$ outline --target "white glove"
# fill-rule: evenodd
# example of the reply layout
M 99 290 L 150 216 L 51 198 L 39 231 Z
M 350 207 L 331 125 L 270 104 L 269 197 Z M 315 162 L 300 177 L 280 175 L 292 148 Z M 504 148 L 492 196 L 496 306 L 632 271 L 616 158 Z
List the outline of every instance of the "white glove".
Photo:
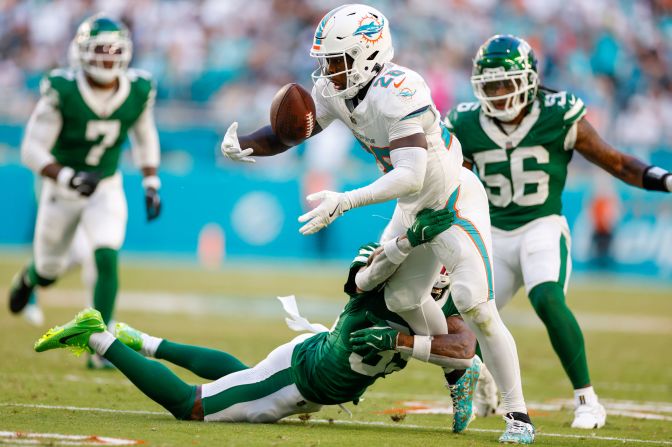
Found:
M 234 122 L 230 126 L 227 131 L 221 144 L 221 151 L 224 156 L 234 161 L 241 162 L 254 163 L 257 161 L 250 156 L 253 152 L 253 148 L 248 148 L 242 151 L 237 135 L 238 122 Z
M 314 202 L 321 201 L 318 206 L 298 218 L 298 222 L 309 222 L 299 229 L 300 233 L 304 235 L 312 234 L 317 232 L 328 225 L 351 208 L 351 204 L 346 194 L 325 190 L 307 196 L 306 199 L 310 202 Z

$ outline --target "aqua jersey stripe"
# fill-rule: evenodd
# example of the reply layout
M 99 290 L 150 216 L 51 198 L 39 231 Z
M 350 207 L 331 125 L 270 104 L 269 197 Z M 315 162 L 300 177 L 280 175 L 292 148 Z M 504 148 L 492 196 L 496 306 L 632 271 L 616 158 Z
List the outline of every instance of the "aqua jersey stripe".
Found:
M 427 111 L 427 110 L 431 107 L 428 105 L 414 111 L 402 118 L 401 120 L 411 119 L 420 115 Z
M 452 143 L 453 134 L 450 132 L 446 125 L 442 122 L 440 122 L 441 132 L 442 130 L 441 136 L 444 142 L 445 147 L 449 150 Z
M 335 13 L 350 5 L 343 5 L 337 8 L 336 8 L 326 15 L 319 24 L 315 34 L 315 44 L 320 45 L 324 37 L 322 34 L 324 27 L 328 21 Z
M 464 230 L 474 243 L 483 261 L 486 272 L 488 287 L 488 299 L 494 299 L 494 293 L 493 274 L 486 246 L 480 234 L 471 221 L 460 216 L 459 212 L 456 207 L 456 204 L 459 197 L 460 187 L 458 187 L 450 197 L 445 208 L 450 208 L 454 210 L 457 215 L 453 224 L 458 226 Z
M 214 395 L 202 398 L 204 414 L 206 416 L 219 412 L 239 403 L 252 401 L 260 399 L 270 395 L 287 386 L 295 383 L 291 372 L 291 368 L 286 368 L 261 381 L 252 383 L 238 385 L 227 389 Z

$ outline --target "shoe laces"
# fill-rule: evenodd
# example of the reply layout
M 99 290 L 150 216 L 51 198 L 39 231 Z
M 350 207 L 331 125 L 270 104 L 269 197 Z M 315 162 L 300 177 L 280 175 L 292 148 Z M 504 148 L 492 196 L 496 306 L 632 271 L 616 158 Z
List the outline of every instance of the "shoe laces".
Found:
M 529 424 L 509 417 L 504 417 L 506 422 L 507 426 L 506 432 L 513 434 L 523 434 L 529 432 Z

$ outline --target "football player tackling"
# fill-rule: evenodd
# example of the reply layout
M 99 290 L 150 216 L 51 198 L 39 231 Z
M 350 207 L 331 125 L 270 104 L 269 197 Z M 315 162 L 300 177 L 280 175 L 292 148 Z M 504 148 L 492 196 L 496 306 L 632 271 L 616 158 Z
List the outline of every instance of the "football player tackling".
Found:
M 110 361 L 144 393 L 172 413 L 177 419 L 234 422 L 273 422 L 291 414 L 317 412 L 321 406 L 355 402 L 376 379 L 404 368 L 411 357 L 441 365 L 444 369 L 455 409 L 453 432 L 463 431 L 471 419 L 471 398 L 480 367 L 480 360 L 474 356 L 476 340 L 459 316 L 449 296 L 445 281 L 438 283 L 432 292 L 443 312 L 451 333 L 435 337 L 411 335 L 405 322 L 386 308 L 382 297 L 385 281 L 399 268 L 375 243 L 362 246 L 351 265 L 345 289 L 350 298 L 332 329 L 321 328 L 317 334 L 304 334 L 272 351 L 262 362 L 250 368 L 228 353 L 199 347 L 179 344 L 142 333 L 122 323 L 116 324 L 114 336 L 108 331 L 99 313 L 92 309 L 83 310 L 70 323 L 53 328 L 36 342 L 35 349 L 39 352 L 57 348 L 67 348 L 77 351 L 96 351 Z M 428 242 L 452 224 L 454 216 L 449 210 L 427 211 L 419 215 L 415 229 L 396 239 L 400 246 L 408 248 Z M 142 355 L 165 360 L 188 369 L 201 377 L 215 381 L 199 386 L 186 384 L 160 363 L 146 359 Z M 301 322 L 301 329 L 314 327 L 294 311 L 290 323 Z
M 630 156 L 623 154 L 604 142 L 585 118 L 586 110 L 582 101 L 567 91 L 556 92 L 540 86 L 535 55 L 527 42 L 512 35 L 496 35 L 484 43 L 476 53 L 471 81 L 478 102 L 458 104 L 447 116 L 445 123 L 458 137 L 462 143 L 466 164 L 475 168 L 486 187 L 489 199 L 492 224 L 497 307 L 504 307 L 523 285 L 536 312 L 545 324 L 552 344 L 575 390 L 575 414 L 572 427 L 588 429 L 599 428 L 605 424 L 606 414 L 591 385 L 582 332 L 565 299 L 571 269 L 569 228 L 561 210 L 561 196 L 573 150 L 580 152 L 585 158 L 625 182 L 645 189 L 669 192 L 672 188 L 672 175 L 659 167 L 649 166 Z M 488 415 L 496 404 L 496 396 L 485 396 L 478 411 Z
M 463 160 L 459 141 L 442 125 L 427 84 L 418 73 L 392 62 L 394 52 L 387 18 L 376 9 L 363 5 L 344 5 L 329 12 L 318 24 L 310 53 L 320 63 L 313 75 L 314 85 L 312 97 L 315 104 L 317 125 L 313 128 L 313 135 L 337 119 L 349 127 L 364 149 L 373 155 L 383 175 L 368 186 L 342 193 L 323 191 L 307 197 L 320 205 L 299 218 L 305 224 L 300 230 L 303 235 L 319 231 L 351 208 L 397 199 L 396 209 L 382 239 L 387 257 L 394 258 L 399 256 L 394 237 L 405 233 L 420 210 L 450 208 L 456 212 L 456 223 L 428 245 L 412 250 L 391 280 L 386 283 L 384 298 L 388 308 L 403 318 L 416 333 L 426 335 L 446 334 L 447 330 L 444 316 L 429 293 L 441 265 L 445 266 L 451 281 L 451 293 L 457 308 L 478 339 L 486 362 L 493 362 L 492 372 L 501 392 L 506 412 L 507 431 L 518 430 L 521 441 L 532 438 L 533 433 L 523 396 L 515 342 L 499 316 L 495 304 L 490 254 L 491 248 L 490 224 L 485 191 L 475 175 L 462 167 Z M 250 135 L 237 137 L 235 122 L 227 132 L 222 144 L 223 154 L 234 160 L 252 162 L 251 155 L 270 156 L 288 149 L 268 125 Z
M 127 206 L 118 166 L 122 145 L 129 133 L 132 137 L 135 162 L 142 169 L 148 221 L 158 217 L 160 210 L 158 167 L 160 155 L 157 130 L 153 120 L 154 85 L 146 74 L 128 68 L 132 49 L 129 32 L 123 24 L 102 16 L 95 16 L 81 23 L 73 42 L 74 56 L 79 59 L 79 68 L 54 70 L 42 82 L 40 99 L 28 122 L 21 149 L 22 161 L 35 173 L 44 177 L 40 198 L 34 240 L 34 261 L 15 277 L 10 290 L 10 310 L 16 314 L 26 306 L 36 286 L 46 287 L 54 283 L 67 267 L 70 247 L 77 227 L 81 226 L 92 247 L 97 275 L 93 300 L 94 307 L 100 311 L 105 322 L 109 322 L 112 316 L 118 286 L 117 253 L 124 240 L 127 218 Z

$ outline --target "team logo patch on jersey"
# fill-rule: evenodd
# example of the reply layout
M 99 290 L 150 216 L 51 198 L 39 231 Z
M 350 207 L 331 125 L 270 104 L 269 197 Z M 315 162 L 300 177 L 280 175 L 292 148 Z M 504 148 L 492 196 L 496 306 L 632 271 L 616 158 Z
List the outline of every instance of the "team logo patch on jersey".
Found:
M 411 89 L 407 87 L 403 87 L 405 88 L 400 89 L 397 95 L 401 98 L 405 100 L 411 100 L 415 94 L 417 90 L 415 89 Z
M 353 36 L 361 35 L 365 42 L 375 43 L 382 38 L 384 25 L 384 19 L 380 20 L 372 15 L 367 15 L 360 20 L 358 28 L 354 31 Z

